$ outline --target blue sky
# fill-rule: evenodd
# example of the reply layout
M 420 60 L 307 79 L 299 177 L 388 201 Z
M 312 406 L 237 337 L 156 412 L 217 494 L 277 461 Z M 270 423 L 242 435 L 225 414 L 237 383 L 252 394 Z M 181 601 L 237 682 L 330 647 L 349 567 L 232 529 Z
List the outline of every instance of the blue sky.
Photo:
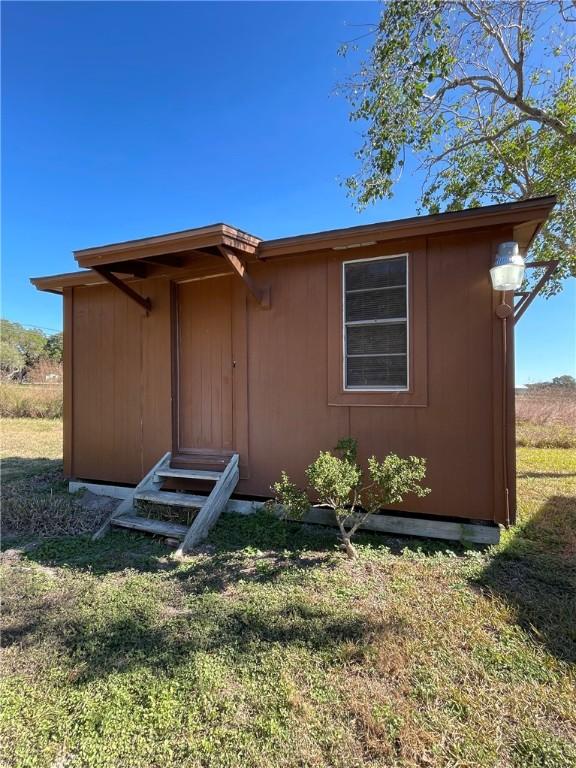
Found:
M 406 173 L 393 198 L 357 214 L 338 181 L 355 170 L 354 150 L 360 145 L 359 128 L 348 120 L 348 104 L 335 92 L 351 65 L 337 56 L 338 45 L 362 34 L 362 26 L 377 19 L 378 5 L 371 3 L 303 3 L 3 2 L 2 181 L 3 317 L 49 329 L 61 329 L 61 299 L 34 291 L 28 277 L 74 270 L 73 249 L 225 221 L 265 238 L 415 215 L 420 181 Z M 576 280 L 561 295 L 549 301 L 537 300 L 519 324 L 517 338 L 517 380 L 519 384 L 576 371 Z

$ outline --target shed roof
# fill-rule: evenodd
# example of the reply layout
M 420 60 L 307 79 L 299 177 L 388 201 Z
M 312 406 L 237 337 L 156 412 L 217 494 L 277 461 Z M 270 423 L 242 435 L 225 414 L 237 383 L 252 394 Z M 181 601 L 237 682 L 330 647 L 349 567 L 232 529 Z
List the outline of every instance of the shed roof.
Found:
M 180 260 L 194 256 L 219 257 L 219 247 L 231 248 L 244 258 L 250 260 L 264 260 L 332 249 L 336 250 L 395 239 L 422 236 L 502 225 L 513 225 L 514 237 L 522 248 L 527 248 L 545 221 L 556 202 L 555 195 L 526 200 L 442 213 L 274 239 L 266 241 L 224 223 L 75 251 L 74 255 L 79 265 L 87 270 L 30 279 L 39 290 L 61 293 L 64 287 L 101 283 L 105 280 L 91 268 L 103 267 L 126 274 L 131 272 L 135 278 L 145 276 L 142 270 L 143 265 L 160 263 L 178 265 Z
M 163 255 L 174 254 L 222 245 L 253 254 L 261 240 L 257 237 L 224 223 L 218 223 L 212 225 L 111 244 L 73 251 L 75 258 L 80 266 L 87 267 Z

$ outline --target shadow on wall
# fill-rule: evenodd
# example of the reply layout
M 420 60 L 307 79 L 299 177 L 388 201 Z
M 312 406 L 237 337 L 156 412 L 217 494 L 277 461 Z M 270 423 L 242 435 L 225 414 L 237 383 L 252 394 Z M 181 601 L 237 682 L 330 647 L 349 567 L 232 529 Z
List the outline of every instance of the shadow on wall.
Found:
M 545 644 L 548 650 L 560 660 L 571 662 L 576 661 L 576 497 L 554 496 L 548 499 L 535 516 L 519 528 L 508 544 L 504 545 L 475 583 L 479 588 L 502 598 L 516 609 L 518 623 L 536 642 Z

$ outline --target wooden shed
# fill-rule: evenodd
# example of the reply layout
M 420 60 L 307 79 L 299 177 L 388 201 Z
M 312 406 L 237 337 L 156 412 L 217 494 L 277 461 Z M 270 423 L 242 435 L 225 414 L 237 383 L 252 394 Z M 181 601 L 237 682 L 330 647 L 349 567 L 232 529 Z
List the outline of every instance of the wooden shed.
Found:
M 221 483 L 221 475 L 235 457 L 222 497 L 265 499 L 283 469 L 304 485 L 304 469 L 321 450 L 333 448 L 341 437 L 357 437 L 361 459 L 390 452 L 427 457 L 429 496 L 409 499 L 401 512 L 406 519 L 505 525 L 515 520 L 514 359 L 513 319 L 499 318 L 496 306 L 515 299 L 493 292 L 489 272 L 499 243 L 515 240 L 525 250 L 555 204 L 550 197 L 264 241 L 224 223 L 74 252 L 81 271 L 31 280 L 38 289 L 64 295 L 64 465 L 67 478 L 119 486 L 137 486 L 161 459 L 164 472 L 148 478 L 148 490 L 164 494 L 162 483 L 178 480 Z

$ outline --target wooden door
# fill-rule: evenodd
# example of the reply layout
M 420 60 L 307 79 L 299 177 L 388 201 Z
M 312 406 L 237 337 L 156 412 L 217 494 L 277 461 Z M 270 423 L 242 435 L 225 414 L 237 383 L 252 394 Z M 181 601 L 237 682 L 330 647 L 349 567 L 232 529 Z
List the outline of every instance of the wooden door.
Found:
M 232 278 L 226 276 L 188 282 L 177 286 L 177 367 L 175 401 L 175 427 L 174 454 L 182 457 L 188 454 L 228 452 L 233 449 L 232 404 L 232 382 L 233 370 L 232 347 Z

